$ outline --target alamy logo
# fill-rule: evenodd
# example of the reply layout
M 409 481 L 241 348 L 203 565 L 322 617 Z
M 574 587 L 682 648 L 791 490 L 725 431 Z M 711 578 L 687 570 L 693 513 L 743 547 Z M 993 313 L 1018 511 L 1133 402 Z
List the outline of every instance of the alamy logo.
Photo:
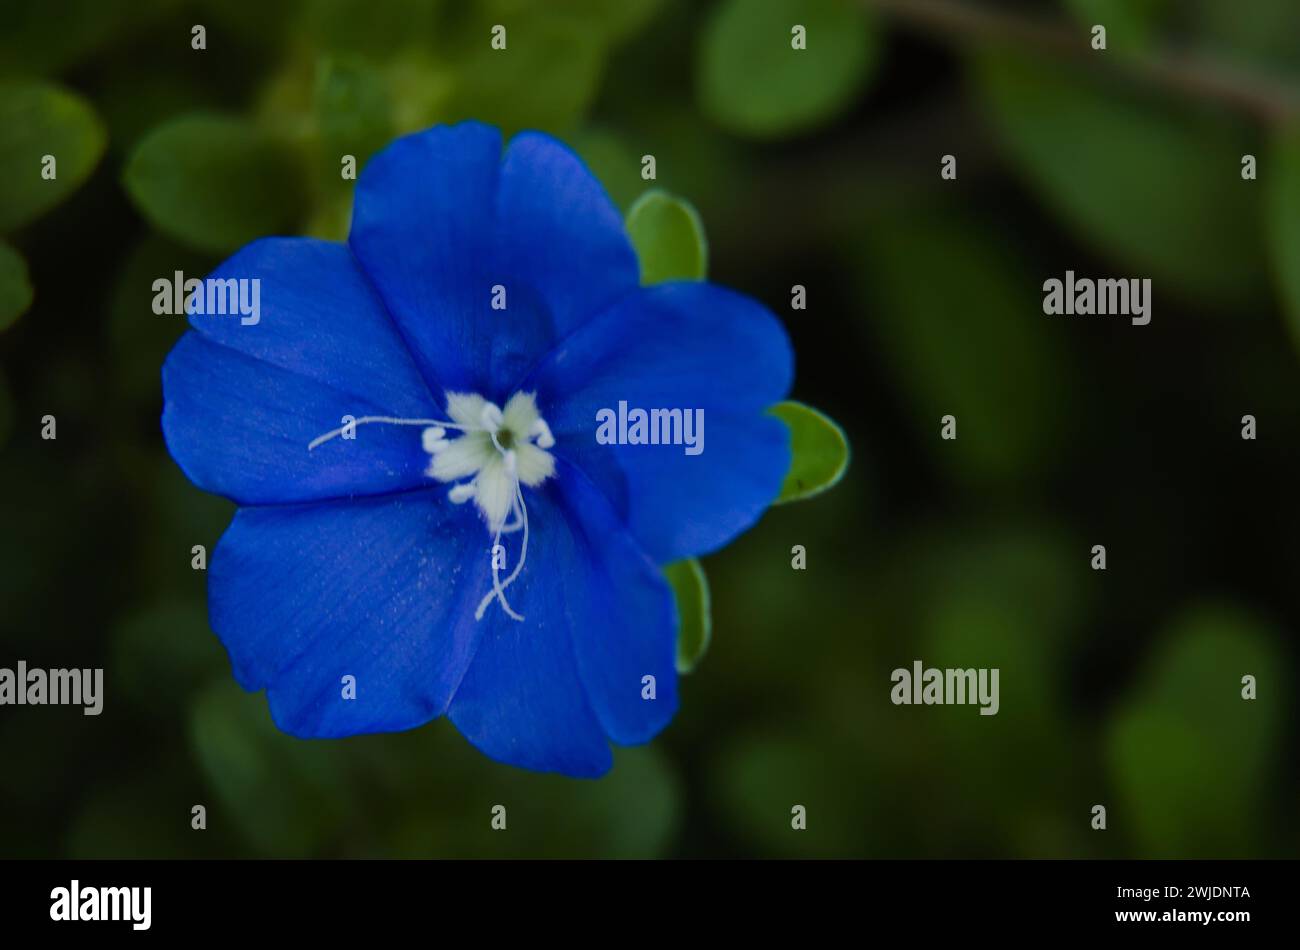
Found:
M 1073 270 L 1067 270 L 1064 281 L 1052 277 L 1044 282 L 1043 313 L 1050 315 L 1103 315 L 1114 314 L 1131 316 L 1132 325 L 1147 325 L 1151 319 L 1151 279 L 1104 279 L 1076 278 Z
M 159 278 L 151 284 L 155 294 L 152 306 L 154 314 L 239 315 L 241 325 L 250 326 L 260 323 L 260 278 L 226 278 L 186 279 L 181 271 L 175 271 L 173 278 Z
M 999 668 L 951 669 L 924 668 L 921 660 L 915 660 L 912 669 L 900 668 L 894 670 L 890 678 L 894 685 L 891 691 L 891 700 L 895 705 L 914 704 L 980 704 L 980 715 L 996 715 L 999 709 Z
M 81 887 L 79 881 L 74 878 L 68 887 L 56 887 L 51 892 L 50 918 L 54 921 L 130 921 L 135 931 L 149 930 L 151 924 L 151 887 Z
M 597 423 L 596 440 L 601 445 L 683 445 L 686 456 L 700 455 L 704 449 L 704 409 L 628 409 L 627 401 L 619 400 L 618 409 L 603 408 L 597 411 L 595 419 Z
M 89 716 L 100 715 L 103 703 L 103 669 L 51 669 L 28 668 L 25 661 L 19 660 L 16 669 L 0 668 L 0 705 L 84 705 L 83 714 Z

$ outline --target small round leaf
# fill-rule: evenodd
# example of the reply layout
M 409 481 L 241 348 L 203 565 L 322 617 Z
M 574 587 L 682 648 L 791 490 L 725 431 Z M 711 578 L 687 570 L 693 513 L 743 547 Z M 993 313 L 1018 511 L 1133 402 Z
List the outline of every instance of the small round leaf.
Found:
M 9 81 L 0 83 L 0 233 L 12 231 L 39 217 L 75 191 L 94 169 L 106 146 L 106 133 L 94 112 L 84 100 L 58 87 L 42 83 Z M 47 167 L 53 168 L 53 177 L 45 177 Z M 47 165 L 46 156 L 53 157 L 53 165 Z
M 267 132 L 241 119 L 195 114 L 168 121 L 145 137 L 136 147 L 125 169 L 125 184 L 136 205 L 158 229 L 200 250 L 229 252 L 256 238 L 293 229 L 303 211 L 305 202 L 301 171 L 292 151 Z
M 640 259 L 641 284 L 648 285 L 670 280 L 702 280 L 707 272 L 708 248 L 701 219 L 691 204 L 656 188 L 645 193 L 629 210 L 626 220 L 627 231 Z
M 784 421 L 791 430 L 792 461 L 780 494 L 775 503 L 780 504 L 800 500 L 817 495 L 838 483 L 847 468 L 849 456 L 848 442 L 841 428 L 832 420 L 816 410 L 797 402 L 787 401 L 774 407 L 771 412 Z
M 728 0 L 719 7 L 705 29 L 697 69 L 700 97 L 704 110 L 723 127 L 737 134 L 758 138 L 777 137 L 810 129 L 836 116 L 851 104 L 877 58 L 877 40 L 863 3 L 852 0 Z M 800 27 L 803 48 L 796 48 Z
M 674 592 L 679 618 L 676 664 L 677 671 L 684 674 L 692 671 L 707 651 L 712 634 L 710 592 L 706 576 L 698 560 L 692 558 L 675 562 L 666 566 L 663 571 Z

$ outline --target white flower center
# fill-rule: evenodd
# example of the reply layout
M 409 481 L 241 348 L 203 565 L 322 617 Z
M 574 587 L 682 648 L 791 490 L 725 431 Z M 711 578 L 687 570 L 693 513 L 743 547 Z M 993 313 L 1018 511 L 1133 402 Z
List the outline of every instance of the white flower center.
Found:
M 448 393 L 447 412 L 453 424 L 432 426 L 423 431 L 423 447 L 432 457 L 427 473 L 441 482 L 456 482 L 447 494 L 457 505 L 473 499 L 494 535 L 491 556 L 494 589 L 480 603 L 475 615 L 478 620 L 495 597 L 509 617 L 522 621 L 523 617 L 512 609 L 503 592 L 521 573 L 527 556 L 528 534 L 527 510 L 521 486 L 536 487 L 555 473 L 555 459 L 548 451 L 556 441 L 537 409 L 533 394 L 516 392 L 503 409 L 476 394 Z M 523 530 L 519 560 L 504 582 L 499 575 L 506 556 L 500 543 L 501 535 Z M 448 440 L 447 428 L 460 429 L 461 436 Z
M 448 393 L 447 412 L 455 426 L 431 426 L 423 431 L 423 447 L 432 457 L 427 473 L 441 482 L 458 482 L 448 494 L 456 504 L 473 499 L 493 532 L 519 530 L 506 524 L 511 515 L 518 521 L 516 484 L 534 488 L 555 473 L 555 460 L 547 450 L 555 445 L 550 430 L 538 412 L 532 393 L 515 393 L 503 409 L 475 394 Z M 448 427 L 461 430 L 461 436 L 448 439 Z
M 556 440 L 538 411 L 533 393 L 516 392 L 502 409 L 478 394 L 447 393 L 447 421 L 373 416 L 356 419 L 351 427 L 375 423 L 425 426 L 421 444 L 431 458 L 426 474 L 443 483 L 454 483 L 447 494 L 452 502 L 460 505 L 473 498 L 494 538 L 491 553 L 493 589 L 482 598 L 475 615 L 480 621 L 491 601 L 498 599 L 507 615 L 518 621 L 525 619 L 510 607 L 504 590 L 518 578 L 526 561 L 529 532 L 527 510 L 521 487 L 536 487 L 555 474 L 555 459 L 549 452 Z M 504 581 L 500 575 L 506 560 L 500 536 L 521 531 L 520 558 Z M 345 432 L 348 425 L 318 437 L 309 444 L 309 451 Z

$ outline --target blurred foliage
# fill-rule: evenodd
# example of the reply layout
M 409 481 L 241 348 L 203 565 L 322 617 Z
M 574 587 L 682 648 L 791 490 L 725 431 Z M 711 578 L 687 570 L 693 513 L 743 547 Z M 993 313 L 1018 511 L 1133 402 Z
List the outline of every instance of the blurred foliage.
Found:
M 0 80 L 0 236 L 25 226 L 64 200 L 87 179 L 105 149 L 105 131 L 89 105 L 81 98 L 59 87 L 34 81 Z M 0 244 L 0 331 L 10 324 L 30 306 L 33 294 L 22 257 L 8 245 Z
M 1240 177 L 1242 154 L 1258 151 L 1250 130 L 1215 113 L 1178 108 L 1174 103 L 1131 99 L 1108 90 L 1104 81 L 1054 62 L 1037 63 L 992 53 L 980 59 L 976 67 L 980 89 L 1009 150 L 1045 203 L 1113 262 L 1126 264 L 1185 294 L 1233 305 L 1257 301 L 1265 275 L 1259 189 Z
M 848 0 L 726 0 L 717 6 L 701 37 L 697 64 L 702 108 L 714 119 L 736 134 L 761 138 L 781 136 L 811 129 L 849 107 L 873 67 L 878 47 L 863 4 Z M 791 32 L 802 27 L 801 38 Z
M 1080 23 L 1090 28 L 1095 25 L 1105 25 L 1107 32 L 1107 48 L 1125 51 L 1133 51 L 1147 48 L 1170 7 L 1170 0 L 1065 0 L 1066 5 Z
M 0 445 L 0 665 L 106 666 L 104 715 L 61 707 L 0 712 L 0 854 L 7 856 L 534 856 L 1031 857 L 1295 856 L 1297 571 L 1296 348 L 1300 343 L 1300 67 L 1293 0 L 1058 0 L 1052 4 L 954 2 L 1054 31 L 1076 55 L 1036 47 L 1034 30 L 970 34 L 870 0 L 59 0 L 8 0 L 0 43 Z M 205 575 L 190 568 L 194 545 L 213 551 L 234 506 L 191 487 L 161 446 L 159 365 L 186 321 L 151 312 L 154 279 L 205 274 L 240 243 L 269 232 L 346 236 L 354 182 L 341 174 L 345 155 L 364 162 L 396 134 L 467 117 L 562 135 L 588 162 L 627 217 L 646 281 L 705 276 L 763 299 L 785 322 L 796 346 L 796 397 L 830 412 L 783 404 L 796 452 L 786 492 L 809 502 L 779 506 L 725 551 L 666 569 L 681 611 L 682 711 L 650 746 L 619 750 L 610 776 L 588 783 L 512 770 L 483 758 L 443 720 L 404 734 L 304 743 L 276 731 L 262 696 L 241 693 L 205 617 Z M 1042 315 L 1041 282 L 1070 268 L 1082 275 L 1153 278 L 1153 324 Z M 889 674 L 919 659 L 927 666 L 1000 668 L 1000 713 L 985 718 L 972 706 L 892 706 Z M 1108 26 L 1108 52 L 1087 49 L 1091 24 Z M 1107 571 L 1088 568 L 1092 544 L 1108 545 Z M 1239 419 L 1256 413 L 1260 438 L 1242 442 Z M 1240 177 L 1246 153 L 1259 157 L 1259 181 Z M 40 179 L 42 155 L 57 155 L 58 179 Z M 57 415 L 58 440 L 40 440 L 44 414 Z M 1109 807 L 1107 832 L 1089 828 L 1097 803 Z M 956 181 L 938 176 L 942 155 L 958 157 Z M 793 285 L 808 288 L 808 310 L 789 308 Z M 938 438 L 944 414 L 957 417 L 958 439 Z M 495 805 L 507 808 L 508 832 L 490 830 Z M 1258 699 L 1240 698 L 1245 674 L 1258 677 Z M 207 831 L 191 830 L 193 806 L 207 807 Z M 207 49 L 191 48 L 193 25 L 207 26 Z
M 11 0 L 6 5 L 6 28 L 0 38 L 0 74 L 28 74 L 43 75 L 62 71 L 108 49 L 114 43 L 126 43 L 137 31 L 154 23 L 167 11 L 179 9 L 184 5 L 180 0 L 137 0 L 129 4 L 106 3 L 101 0 L 64 0 L 58 4 L 37 0 Z
M 104 150 L 105 133 L 91 109 L 83 99 L 60 88 L 38 83 L 0 82 L 0 127 L 4 130 L 0 153 L 0 232 L 9 232 L 25 225 L 62 201 L 86 179 Z M 42 165 L 47 155 L 57 160 L 49 176 L 44 175 Z
M 1300 348 L 1300 124 L 1294 129 L 1288 129 L 1280 133 L 1273 147 L 1264 159 L 1270 167 L 1266 192 L 1268 219 L 1269 255 L 1293 341 Z
M 124 172 L 124 184 L 141 211 L 160 230 L 204 251 L 229 252 L 260 236 L 289 229 L 299 217 L 305 203 L 291 152 L 277 141 L 275 136 L 239 119 L 194 115 L 170 121 L 153 131 L 138 144 Z
M 1052 462 L 1058 436 L 1057 419 L 1070 408 L 1069 364 L 1061 341 L 1043 317 L 1036 283 L 1017 259 L 1016 248 L 1009 240 L 994 242 L 986 232 L 988 224 L 937 209 L 880 217 L 870 224 L 863 253 L 862 292 L 872 303 L 869 332 L 886 355 L 896 386 L 907 392 L 917 438 L 957 477 L 1010 484 L 1039 474 Z M 957 438 L 949 442 L 937 438 L 945 415 L 956 416 Z M 944 280 L 935 279 L 936 267 L 943 267 Z
M 0 331 L 8 326 L 30 306 L 33 296 L 25 261 L 15 250 L 6 244 L 0 243 Z
M 1155 857 L 1192 857 L 1205 854 L 1238 858 L 1258 855 L 1266 847 L 1270 830 L 1263 807 L 1269 788 L 1275 788 L 1280 764 L 1273 755 L 1286 698 L 1292 687 L 1277 649 L 1277 633 L 1265 622 L 1237 608 L 1213 605 L 1194 608 L 1175 622 L 1151 660 L 1148 684 L 1116 717 L 1109 734 L 1109 759 L 1125 810 L 1142 851 Z M 1258 698 L 1243 702 L 1243 676 L 1257 680 Z
M 157 294 L 152 283 L 159 278 L 173 279 L 178 271 L 187 279 L 208 273 L 219 261 L 219 257 L 190 250 L 162 236 L 151 234 L 140 239 L 125 254 L 118 265 L 116 278 L 108 300 L 107 347 L 117 369 L 114 381 L 124 397 L 137 407 L 152 406 L 158 399 L 160 367 L 167 354 L 188 326 L 183 314 L 152 314 L 152 305 Z
M 1293 70 L 1300 65 L 1300 53 L 1293 38 L 1300 33 L 1300 7 L 1289 0 L 1252 0 L 1247 15 L 1220 0 L 1189 0 L 1178 5 L 1191 19 L 1191 34 L 1199 45 L 1207 47 L 1230 63 L 1235 63 L 1253 72 L 1264 73 L 1280 70 Z
M 390 736 L 357 737 L 337 742 L 303 742 L 279 732 L 267 717 L 263 698 L 242 693 L 232 682 L 221 681 L 201 693 L 192 709 L 191 728 L 201 765 L 216 794 L 212 820 L 233 822 L 250 848 L 265 856 L 329 855 L 352 839 L 386 855 L 402 857 L 566 857 L 606 848 L 610 857 L 653 857 L 659 855 L 675 820 L 679 790 L 653 749 L 622 750 L 610 775 L 602 781 L 584 783 L 498 767 L 468 747 L 445 721 L 414 732 Z M 366 792 L 401 803 L 397 809 L 365 808 Z M 507 835 L 494 832 L 490 824 L 494 805 L 504 805 Z
M 7 442 L 13 427 L 14 408 L 8 385 L 2 373 L 0 374 L 0 448 L 4 447 Z

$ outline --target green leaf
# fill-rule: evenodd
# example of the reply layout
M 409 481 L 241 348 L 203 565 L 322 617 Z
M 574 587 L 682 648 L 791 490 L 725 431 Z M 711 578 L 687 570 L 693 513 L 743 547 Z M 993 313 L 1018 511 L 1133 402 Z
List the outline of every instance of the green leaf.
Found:
M 7 244 L 0 242 L 0 332 L 13 324 L 19 316 L 27 310 L 33 300 L 33 291 L 29 281 L 25 260 L 19 253 Z
M 877 59 L 878 40 L 864 4 L 855 0 L 725 0 L 708 21 L 698 52 L 697 74 L 702 107 L 715 121 L 733 133 L 757 138 L 776 137 L 809 130 L 835 117 L 851 105 Z M 806 29 L 806 49 L 794 49 L 792 30 L 797 25 Z
M 839 482 L 847 468 L 849 459 L 849 445 L 841 428 L 831 419 L 813 408 L 794 401 L 786 401 L 775 406 L 771 411 L 786 423 L 791 433 L 792 462 L 776 504 L 791 502 L 815 496 L 829 489 Z
M 305 208 L 305 197 L 301 171 L 295 153 L 271 134 L 242 119 L 196 113 L 171 120 L 154 130 L 135 147 L 124 173 L 125 185 L 136 205 L 157 228 L 194 247 L 215 252 L 228 252 L 260 236 L 293 230 Z
M 1254 151 L 1249 131 L 1216 113 L 1196 111 L 1169 101 L 1141 98 L 1080 69 L 1022 59 L 999 50 L 977 60 L 975 76 L 1007 149 L 1045 203 L 1100 252 L 1132 276 L 1152 277 L 1156 287 L 1170 286 L 1223 305 L 1257 300 L 1259 287 L 1265 279 L 1259 190 L 1239 177 L 1241 154 Z
M 12 231 L 41 216 L 75 191 L 94 169 L 106 146 L 106 133 L 90 105 L 79 97 L 59 87 L 41 83 L 9 81 L 0 83 L 0 233 Z M 42 178 L 46 154 L 55 157 L 55 178 Z
M 635 202 L 626 217 L 626 228 L 640 260 L 641 284 L 648 285 L 670 280 L 703 280 L 707 273 L 708 249 L 702 221 L 694 208 L 689 202 L 658 189 L 651 189 Z
M 1259 856 L 1269 824 L 1262 809 L 1277 757 L 1284 702 L 1290 691 L 1277 630 L 1237 608 L 1216 605 L 1197 608 L 1176 621 L 1150 664 L 1150 671 L 1113 722 L 1109 735 L 1109 761 L 1120 799 L 1109 811 L 1110 828 L 1122 824 L 1125 835 L 1133 838 L 1144 856 L 1166 858 Z M 1257 699 L 1243 699 L 1241 678 L 1248 674 L 1257 678 Z
M 698 560 L 691 558 L 668 564 L 663 571 L 673 590 L 679 618 L 676 664 L 677 671 L 684 674 L 692 672 L 707 651 L 712 634 L 710 594 L 707 578 Z

